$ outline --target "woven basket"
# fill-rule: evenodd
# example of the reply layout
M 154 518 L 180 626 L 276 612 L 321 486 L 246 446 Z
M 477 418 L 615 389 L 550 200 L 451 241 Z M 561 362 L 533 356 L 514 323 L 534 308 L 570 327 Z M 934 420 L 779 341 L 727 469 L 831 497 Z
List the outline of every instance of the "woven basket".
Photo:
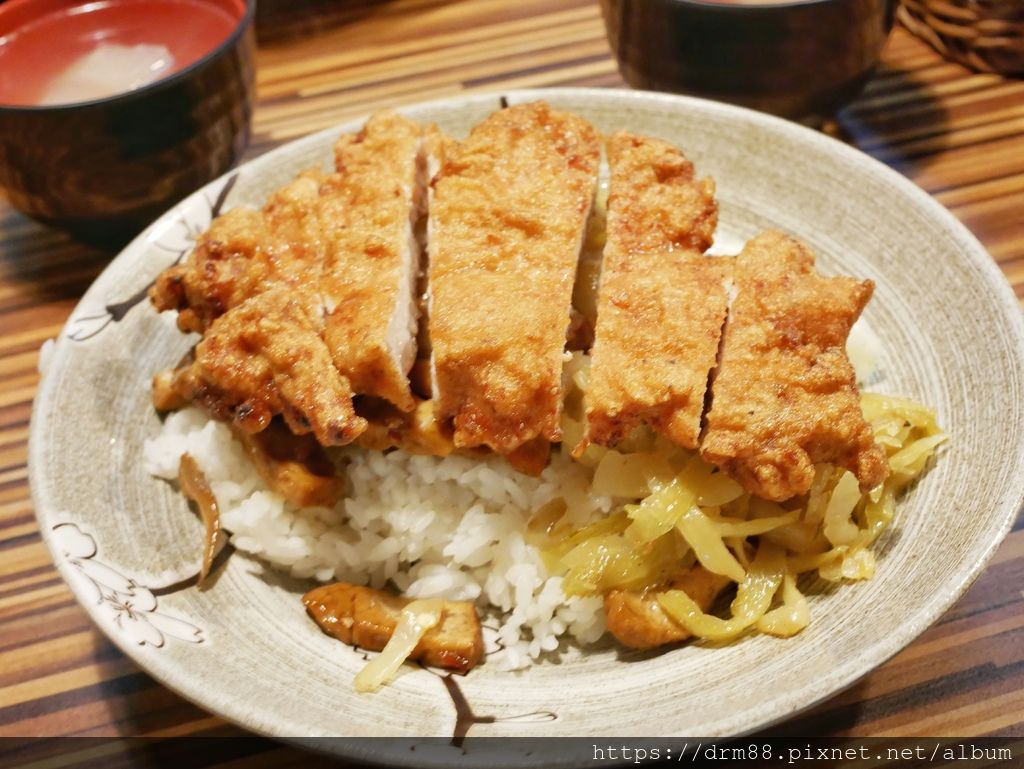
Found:
M 912 32 L 929 43 L 944 56 L 978 70 L 1006 74 L 1024 74 L 1024 0 L 902 0 L 898 13 L 900 21 Z

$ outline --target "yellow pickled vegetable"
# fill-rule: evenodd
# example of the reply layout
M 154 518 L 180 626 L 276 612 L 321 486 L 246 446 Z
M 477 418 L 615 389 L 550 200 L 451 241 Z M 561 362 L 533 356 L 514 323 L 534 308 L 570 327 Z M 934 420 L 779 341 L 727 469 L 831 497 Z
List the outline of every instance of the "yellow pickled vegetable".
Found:
M 834 545 L 848 545 L 855 541 L 858 535 L 858 527 L 851 521 L 851 516 L 861 497 L 857 478 L 852 473 L 845 471 L 834 488 L 825 510 L 823 525 L 824 536 Z
M 615 588 L 630 589 L 663 588 L 669 578 L 698 562 L 709 571 L 738 583 L 730 619 L 707 615 L 681 590 L 660 591 L 657 599 L 670 617 L 698 637 L 719 641 L 734 638 L 751 628 L 777 636 L 791 636 L 809 623 L 810 605 L 797 586 L 797 576 L 811 571 L 830 581 L 868 579 L 878 567 L 870 547 L 892 522 L 898 494 L 924 471 L 939 445 L 947 439 L 931 410 L 908 399 L 868 393 L 862 396 L 862 409 L 887 457 L 891 472 L 885 482 L 865 495 L 852 472 L 826 464 L 818 465 L 808 495 L 781 504 L 753 497 L 725 473 L 705 463 L 698 453 L 677 448 L 644 425 L 613 449 L 591 446 L 581 464 L 591 469 L 590 495 L 640 500 L 573 532 L 564 522 L 566 506 L 575 511 L 578 500 L 570 494 L 539 509 L 529 527 L 531 542 L 537 543 L 551 572 L 563 575 L 563 590 L 570 595 L 595 595 Z M 568 387 L 573 390 L 572 408 L 563 417 L 563 427 L 574 444 L 585 426 L 580 404 L 589 371 L 587 357 L 577 354 L 566 364 Z
M 758 536 L 787 525 L 796 523 L 801 515 L 799 509 L 778 515 L 750 520 L 738 520 L 708 515 L 718 534 L 722 537 L 741 537 Z
M 658 486 L 659 476 L 651 476 L 651 483 L 657 486 L 650 495 L 636 505 L 627 506 L 626 510 L 632 522 L 626 534 L 636 545 L 644 545 L 653 541 L 671 530 L 684 512 L 696 505 L 703 485 L 711 475 L 713 469 L 694 454 L 686 463 L 682 470 L 668 482 Z
M 625 454 L 612 450 L 607 450 L 595 469 L 591 489 L 596 494 L 638 499 L 646 497 L 661 485 L 669 482 L 674 474 L 667 457 L 653 452 L 641 452 Z
M 779 637 L 790 637 L 799 632 L 809 624 L 810 618 L 809 606 L 806 599 L 797 587 L 796 579 L 793 573 L 787 572 L 783 578 L 782 587 L 782 604 L 763 615 L 756 623 L 756 627 L 760 632 Z
M 414 600 L 403 608 L 398 624 L 383 650 L 357 674 L 354 681 L 356 690 L 360 692 L 373 692 L 389 682 L 401 666 L 413 652 L 419 642 L 427 632 L 441 621 L 444 600 L 438 599 Z
M 738 588 L 736 597 L 731 605 L 732 618 L 724 619 L 704 613 L 686 593 L 680 590 L 671 590 L 657 596 L 658 602 L 668 615 L 696 637 L 713 641 L 726 641 L 734 639 L 765 615 L 783 579 L 786 559 L 782 549 L 771 543 L 762 543 L 756 555 Z
M 676 527 L 693 550 L 698 560 L 705 568 L 714 573 L 724 575 L 737 582 L 742 582 L 745 574 L 743 568 L 726 546 L 712 521 L 697 507 L 690 507 L 679 517 Z

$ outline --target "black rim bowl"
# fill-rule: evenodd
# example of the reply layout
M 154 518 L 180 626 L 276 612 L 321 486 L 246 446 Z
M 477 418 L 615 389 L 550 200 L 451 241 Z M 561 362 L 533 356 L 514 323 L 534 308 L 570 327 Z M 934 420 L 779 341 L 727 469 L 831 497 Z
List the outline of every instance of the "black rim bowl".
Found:
M 601 0 L 608 38 L 624 78 L 634 87 L 693 94 L 738 104 L 806 122 L 817 122 L 856 94 L 872 74 L 892 26 L 896 0 L 800 0 L 753 4 L 717 2 L 710 0 Z
M 229 36 L 200 59 L 168 77 L 129 92 L 85 102 L 48 106 L 0 106 L 0 182 L 13 206 L 35 219 L 64 228 L 84 239 L 103 242 L 121 241 L 132 236 L 169 206 L 230 168 L 240 157 L 248 143 L 254 91 L 254 0 L 246 0 L 244 13 Z

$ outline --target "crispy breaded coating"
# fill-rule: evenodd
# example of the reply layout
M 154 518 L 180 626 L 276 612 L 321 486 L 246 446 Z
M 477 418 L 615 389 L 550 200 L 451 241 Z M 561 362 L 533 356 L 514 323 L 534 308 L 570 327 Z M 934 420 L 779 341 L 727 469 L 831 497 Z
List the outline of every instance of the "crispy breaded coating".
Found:
M 321 272 L 325 253 L 319 214 L 320 188 L 326 175 L 312 168 L 271 195 L 261 211 L 241 207 L 233 209 L 215 219 L 185 261 L 163 272 L 150 290 L 150 299 L 158 311 L 178 310 L 177 324 L 182 331 L 203 333 L 216 318 L 255 295 L 278 285 L 288 285 L 300 292 L 314 286 Z
M 434 397 L 441 419 L 454 419 L 454 441 L 460 447 L 487 445 L 503 455 L 539 436 L 549 441 L 560 441 L 561 372 L 576 264 L 596 184 L 600 152 L 597 131 L 585 121 L 539 102 L 500 110 L 475 127 L 466 140 L 448 148 L 434 183 L 429 222 L 430 324 Z
M 321 189 L 321 219 L 328 252 L 320 287 L 328 311 L 325 338 L 336 366 L 350 382 L 354 392 L 387 399 L 406 412 L 415 407 L 407 376 L 416 356 L 417 309 L 415 288 L 420 269 L 420 248 L 414 236 L 414 224 L 425 208 L 426 162 L 421 150 L 424 134 L 423 127 L 395 113 L 383 112 L 373 115 L 359 134 L 342 136 L 334 146 L 338 173 L 327 178 Z
M 711 246 L 718 218 L 714 181 L 710 177 L 696 179 L 693 165 L 678 148 L 660 139 L 619 132 L 607 138 L 606 147 L 611 174 L 608 203 L 608 215 L 605 256 L 607 262 L 609 246 L 614 254 L 625 256 L 637 253 L 679 252 L 700 255 Z
M 675 577 L 662 589 L 643 592 L 615 589 L 605 593 L 604 604 L 608 631 L 621 643 L 627 647 L 644 650 L 688 639 L 691 634 L 666 614 L 657 599 L 659 593 L 673 589 L 682 590 L 696 603 L 701 610 L 707 612 L 717 596 L 732 582 L 729 578 L 709 571 L 699 565 Z
M 590 442 L 613 446 L 641 423 L 648 423 L 678 445 L 691 449 L 697 446 L 709 372 L 714 365 L 727 307 L 727 285 L 733 260 L 701 256 L 711 243 L 718 216 L 712 179 L 695 180 L 693 166 L 678 149 L 663 141 L 621 132 L 609 137 L 607 151 L 611 172 L 604 262 L 601 273 L 590 382 L 585 401 L 587 425 L 580 451 Z
M 195 364 L 185 371 L 158 377 L 157 383 L 178 382 L 177 393 L 188 392 L 219 419 L 232 418 L 247 431 L 260 430 L 277 413 L 283 413 L 295 431 L 312 431 L 325 446 L 351 441 L 367 424 L 352 411 L 351 396 L 357 394 L 386 398 L 405 411 L 416 407 L 406 375 L 415 359 L 417 278 L 420 271 L 420 250 L 412 231 L 425 203 L 426 166 L 421 147 L 425 131 L 417 124 L 392 112 L 375 114 L 359 134 L 341 137 L 335 147 L 337 172 L 307 171 L 272 195 L 260 212 L 239 207 L 216 219 L 186 261 L 161 275 L 149 294 L 157 309 L 177 309 L 180 329 L 205 333 Z
M 507 462 L 516 470 L 530 476 L 539 477 L 550 461 L 552 445 L 546 438 L 540 436 L 522 444 L 504 455 Z
M 450 422 L 438 420 L 435 413 L 433 400 L 418 400 L 416 408 L 411 412 L 403 412 L 387 402 L 374 399 L 364 399 L 359 403 L 358 414 L 367 420 L 368 426 L 355 443 L 366 449 L 382 451 L 397 448 L 412 454 L 442 457 L 455 453 L 465 456 L 485 457 L 491 452 L 486 447 L 458 448 L 454 444 Z M 550 460 L 551 443 L 542 438 L 535 438 L 503 456 L 513 468 L 525 474 L 539 476 Z
M 302 597 L 309 614 L 324 632 L 348 644 L 375 651 L 381 651 L 390 639 L 399 621 L 402 609 L 410 602 L 381 590 L 344 583 L 337 583 L 316 588 Z M 444 601 L 440 622 L 423 636 L 409 658 L 464 673 L 483 660 L 484 652 L 480 623 L 474 604 L 469 601 Z
M 809 491 L 817 463 L 830 463 L 855 473 L 864 492 L 881 483 L 887 475 L 887 461 L 863 416 L 853 368 L 846 355 L 845 344 L 849 331 L 873 293 L 873 282 L 845 277 L 823 277 L 814 270 L 814 256 L 804 244 L 779 232 L 768 231 L 751 240 L 737 259 L 735 282 L 737 292 L 726 328 L 721 360 L 712 388 L 712 403 L 701 448 L 704 458 L 722 468 L 754 495 L 779 502 Z
M 275 414 L 282 414 L 291 429 L 298 434 L 312 432 L 320 444 L 326 446 L 347 444 L 366 428 L 366 422 L 354 413 L 350 384 L 332 364 L 330 354 L 322 338 L 322 309 L 312 301 L 309 294 L 295 294 L 286 287 L 279 287 L 255 296 L 214 321 L 196 348 L 192 377 L 212 393 L 214 399 L 231 410 L 236 425 L 248 432 L 258 432 L 266 428 Z

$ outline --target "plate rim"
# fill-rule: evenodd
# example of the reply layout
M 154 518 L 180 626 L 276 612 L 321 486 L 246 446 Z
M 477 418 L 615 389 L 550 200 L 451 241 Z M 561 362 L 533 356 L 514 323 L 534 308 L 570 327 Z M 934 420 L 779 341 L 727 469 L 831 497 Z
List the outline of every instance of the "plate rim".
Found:
M 688 96 L 627 89 L 564 87 L 537 89 L 498 89 L 481 94 L 459 95 L 394 107 L 400 113 L 492 102 L 496 105 L 505 97 L 513 104 L 538 99 L 570 99 L 608 102 L 640 102 L 715 114 L 797 139 L 866 167 L 935 220 L 940 220 L 956 235 L 958 249 L 993 290 L 992 298 L 1006 324 L 1005 331 L 1018 350 L 1014 363 L 1019 374 L 1024 371 L 1024 317 L 1012 288 L 992 256 L 961 221 L 913 181 L 859 149 L 807 127 L 774 116 L 741 107 Z M 61 329 L 37 388 L 30 419 L 28 449 L 28 481 L 38 529 L 60 576 L 95 625 L 116 647 L 156 681 L 190 702 L 246 730 L 276 739 L 300 743 L 303 737 L 281 735 L 250 712 L 225 700 L 212 709 L 201 697 L 177 687 L 171 672 L 123 635 L 115 633 L 96 608 L 66 575 L 62 557 L 50 532 L 55 512 L 41 493 L 46 473 L 41 434 L 48 418 L 44 406 L 51 398 L 58 371 L 71 346 L 66 332 L 71 321 L 109 274 L 129 262 L 153 234 L 178 208 L 223 185 L 230 176 L 249 166 L 268 164 L 300 147 L 363 124 L 369 115 L 363 114 L 289 141 L 239 165 L 179 201 L 151 223 L 113 258 L 82 296 Z M 836 666 L 825 685 L 814 682 L 794 692 L 784 691 L 763 703 L 761 709 L 775 714 L 737 730 L 740 715 L 734 716 L 720 730 L 730 736 L 742 736 L 786 720 L 843 691 L 892 658 L 947 612 L 979 577 L 1010 530 L 1024 503 L 1024 483 L 1007 494 L 993 510 L 999 513 L 1000 525 L 973 564 L 959 573 L 912 612 L 892 631 L 867 648 L 859 658 Z M 345 750 L 336 753 L 383 765 L 422 765 L 383 756 L 379 751 Z M 1024 477 L 1024 433 L 1015 445 L 1015 468 Z

